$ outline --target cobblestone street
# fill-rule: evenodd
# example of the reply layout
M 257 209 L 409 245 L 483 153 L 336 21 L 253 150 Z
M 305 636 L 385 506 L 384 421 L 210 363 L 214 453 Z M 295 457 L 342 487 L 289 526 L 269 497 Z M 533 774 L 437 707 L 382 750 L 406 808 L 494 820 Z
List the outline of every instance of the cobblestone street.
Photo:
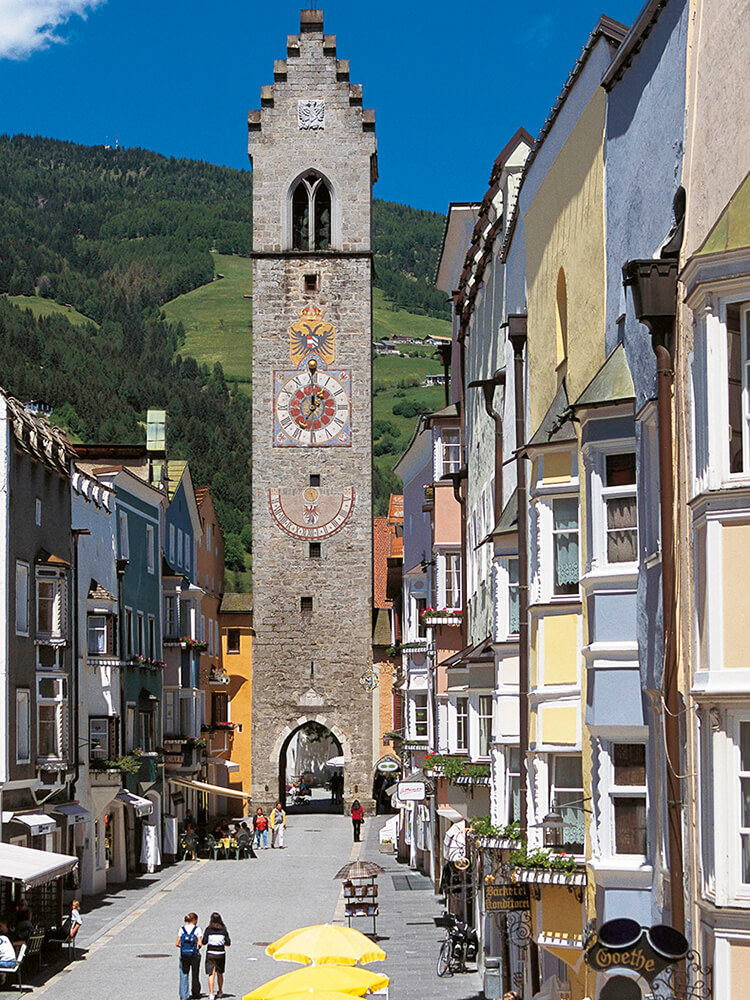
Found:
M 295 927 L 324 922 L 344 922 L 340 883 L 332 877 L 346 861 L 359 857 L 380 862 L 387 872 L 379 878 L 380 916 L 378 920 L 379 941 L 389 957 L 381 968 L 391 978 L 390 997 L 394 1000 L 420 1000 L 427 997 L 469 1000 L 479 995 L 479 978 L 474 972 L 441 980 L 436 977 L 435 965 L 442 933 L 431 919 L 442 911 L 427 880 L 413 873 L 407 889 L 402 876 L 411 872 L 390 856 L 379 855 L 377 833 L 386 817 L 371 818 L 365 825 L 363 844 L 352 844 L 351 822 L 343 816 L 305 813 L 290 816 L 286 851 L 261 850 L 257 860 L 183 863 L 170 869 L 159 879 L 151 879 L 138 897 L 136 889 L 119 893 L 84 914 L 78 959 L 34 991 L 33 995 L 59 1000 L 98 997 L 110 990 L 121 1000 L 153 996 L 172 998 L 178 997 L 178 959 L 174 942 L 184 913 L 195 909 L 203 926 L 213 909 L 222 913 L 233 940 L 228 952 L 225 994 L 238 998 L 269 979 L 298 967 L 290 963 L 276 962 L 264 955 L 265 945 Z M 207 995 L 206 976 L 202 974 L 203 996 Z M 370 921 L 362 920 L 359 929 L 368 930 Z

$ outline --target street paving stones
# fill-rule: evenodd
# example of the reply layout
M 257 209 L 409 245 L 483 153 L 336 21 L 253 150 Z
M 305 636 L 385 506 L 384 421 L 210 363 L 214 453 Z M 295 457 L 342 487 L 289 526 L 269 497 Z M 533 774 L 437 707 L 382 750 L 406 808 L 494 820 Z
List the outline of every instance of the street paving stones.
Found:
M 379 879 L 378 939 L 389 959 L 375 966 L 391 977 L 390 1000 L 427 1000 L 433 998 L 472 1000 L 479 996 L 479 978 L 474 972 L 438 980 L 434 969 L 442 934 L 431 919 L 442 911 L 439 902 L 424 886 L 424 880 L 388 855 L 379 855 L 377 833 L 386 816 L 366 821 L 364 843 L 352 844 L 352 824 L 347 817 L 302 812 L 288 818 L 287 850 L 260 850 L 257 860 L 188 862 L 171 867 L 157 877 L 145 877 L 146 889 L 122 891 L 86 913 L 79 937 L 79 958 L 30 994 L 60 1000 L 113 996 L 120 1000 L 154 997 L 178 1000 L 178 959 L 175 941 L 184 913 L 195 909 L 203 926 L 214 909 L 222 914 L 233 940 L 227 955 L 226 996 L 238 998 L 271 978 L 298 967 L 291 963 L 275 962 L 263 953 L 268 942 L 296 927 L 325 922 L 344 922 L 341 884 L 332 877 L 345 862 L 359 858 L 379 862 L 388 872 Z M 393 878 L 407 876 L 411 888 L 397 890 Z M 371 930 L 371 922 L 365 918 L 354 924 L 364 931 Z M 206 976 L 202 974 L 203 992 L 207 995 Z

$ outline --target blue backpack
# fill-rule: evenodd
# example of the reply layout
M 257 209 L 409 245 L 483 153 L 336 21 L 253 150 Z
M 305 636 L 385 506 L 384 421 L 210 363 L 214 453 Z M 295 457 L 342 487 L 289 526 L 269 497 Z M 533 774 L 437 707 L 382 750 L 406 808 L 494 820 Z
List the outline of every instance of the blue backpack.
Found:
M 183 925 L 180 940 L 180 956 L 187 958 L 195 956 L 198 952 L 198 946 L 197 937 L 193 928 L 189 933 Z

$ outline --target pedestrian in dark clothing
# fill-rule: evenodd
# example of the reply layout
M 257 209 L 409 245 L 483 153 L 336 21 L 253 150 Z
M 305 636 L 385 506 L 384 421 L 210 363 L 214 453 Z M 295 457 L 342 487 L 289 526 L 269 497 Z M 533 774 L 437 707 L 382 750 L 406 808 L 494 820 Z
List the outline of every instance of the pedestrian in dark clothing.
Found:
M 180 1000 L 196 1000 L 201 996 L 200 977 L 200 949 L 202 945 L 203 932 L 199 926 L 197 914 L 190 912 L 185 916 L 184 921 L 176 940 L 176 947 L 180 948 L 179 967 L 179 988 Z
M 357 799 L 352 802 L 351 815 L 353 830 L 353 838 L 354 842 L 360 842 L 360 835 L 361 829 L 364 819 L 364 812 L 362 807 Z
M 210 922 L 205 929 L 203 938 L 206 946 L 206 972 L 208 976 L 209 1000 L 213 1000 L 217 997 L 222 997 L 226 955 L 225 949 L 231 945 L 229 933 L 219 913 L 215 912 L 211 914 Z M 218 976 L 218 991 L 215 990 L 216 980 Z

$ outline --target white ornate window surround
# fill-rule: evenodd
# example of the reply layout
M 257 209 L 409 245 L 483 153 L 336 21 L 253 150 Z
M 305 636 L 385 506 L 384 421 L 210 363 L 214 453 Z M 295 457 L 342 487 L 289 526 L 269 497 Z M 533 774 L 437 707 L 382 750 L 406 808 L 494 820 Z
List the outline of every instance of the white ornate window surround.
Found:
M 735 906 L 750 910 L 750 703 L 738 710 L 719 704 L 701 711 L 700 771 L 698 784 L 701 791 L 700 827 L 703 894 L 718 906 Z M 716 813 L 715 803 L 720 803 L 720 816 Z
M 586 574 L 613 576 L 632 575 L 637 572 L 640 547 L 636 442 L 634 438 L 623 438 L 584 445 L 583 456 L 591 507 L 589 521 Z
M 723 274 L 703 283 L 691 281 L 700 265 L 689 265 L 684 277 L 690 291 L 686 300 L 694 315 L 694 342 L 692 358 L 692 419 L 693 497 L 705 491 L 750 484 L 750 274 L 725 278 Z
M 569 489 L 532 498 L 530 511 L 531 517 L 532 538 L 537 538 L 531 561 L 531 585 L 530 604 L 541 603 L 576 603 L 580 601 L 579 582 L 581 574 L 580 559 L 580 516 L 577 492 L 571 493 Z

